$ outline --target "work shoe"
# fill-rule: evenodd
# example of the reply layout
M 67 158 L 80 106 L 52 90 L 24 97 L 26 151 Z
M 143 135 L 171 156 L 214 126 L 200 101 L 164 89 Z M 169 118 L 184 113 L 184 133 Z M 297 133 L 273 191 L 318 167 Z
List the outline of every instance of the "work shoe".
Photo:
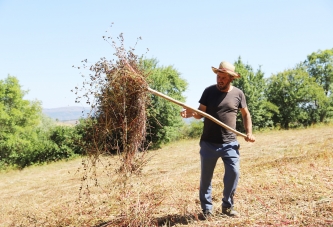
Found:
M 238 212 L 234 210 L 232 209 L 234 208 L 228 208 L 222 207 L 222 214 L 224 214 L 231 217 L 238 217 L 240 216 Z
M 210 218 L 212 218 L 214 216 L 211 210 L 202 210 L 203 216 L 205 219 Z

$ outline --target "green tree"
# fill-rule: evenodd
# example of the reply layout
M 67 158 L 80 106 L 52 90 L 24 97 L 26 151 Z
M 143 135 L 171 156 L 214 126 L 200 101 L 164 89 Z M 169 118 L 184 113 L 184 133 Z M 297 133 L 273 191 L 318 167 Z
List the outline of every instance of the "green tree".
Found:
M 155 148 L 160 147 L 161 145 L 175 140 L 179 137 L 180 129 L 184 123 L 179 113 L 182 108 L 158 96 L 152 94 L 150 106 L 148 109 L 148 141 L 152 142 L 152 147 Z M 158 66 L 158 61 L 155 59 L 145 59 L 143 62 L 143 67 L 146 72 L 149 73 L 149 87 L 171 97 L 179 101 L 184 102 L 186 98 L 181 94 L 187 89 L 187 82 L 181 78 L 179 72 L 171 66 Z
M 238 61 L 235 62 L 236 71 L 241 74 L 241 78 L 233 81 L 233 85 L 237 87 L 243 91 L 246 97 L 248 108 L 251 114 L 252 121 L 253 125 L 253 129 L 257 130 L 260 129 L 273 126 L 272 118 L 273 114 L 278 112 L 278 107 L 272 103 L 268 101 L 265 95 L 266 81 L 265 83 L 264 74 L 260 68 L 255 72 L 251 66 L 242 62 L 241 57 L 239 57 Z M 239 117 L 237 119 L 237 129 L 243 131 L 244 127 L 239 113 Z
M 318 112 L 318 107 L 325 104 L 328 101 L 323 92 L 323 88 L 316 83 L 313 78 L 310 77 L 306 70 L 302 65 L 298 65 L 293 69 L 289 69 L 275 75 L 272 75 L 268 80 L 267 94 L 268 100 L 278 106 L 279 112 L 273 116 L 274 124 L 280 123 L 282 128 L 296 127 L 302 125 L 308 125 L 319 121 Z
M 40 101 L 30 101 L 23 99 L 27 92 L 22 90 L 18 80 L 14 76 L 9 76 L 5 79 L 0 81 L 0 169 L 10 166 L 21 168 L 31 165 L 71 158 L 82 153 L 82 149 L 77 143 L 80 139 L 82 135 L 77 127 L 57 126 L 53 120 L 42 114 Z
M 322 51 L 320 50 L 311 54 L 307 56 L 307 60 L 304 62 L 311 77 L 315 78 L 315 80 L 319 85 L 323 87 L 325 94 L 331 101 L 324 105 L 318 107 L 319 110 L 320 120 L 322 123 L 326 117 L 332 117 L 333 115 L 333 77 L 333 48 Z
M 38 125 L 40 121 L 41 110 L 41 106 L 40 102 L 36 101 L 29 101 L 24 99 L 24 95 L 26 95 L 28 91 L 23 91 L 19 83 L 18 79 L 12 76 L 8 76 L 5 80 L 0 80 L 0 153 L 1 159 L 7 158 L 14 152 L 19 152 L 27 146 L 28 141 L 26 140 L 24 135 Z

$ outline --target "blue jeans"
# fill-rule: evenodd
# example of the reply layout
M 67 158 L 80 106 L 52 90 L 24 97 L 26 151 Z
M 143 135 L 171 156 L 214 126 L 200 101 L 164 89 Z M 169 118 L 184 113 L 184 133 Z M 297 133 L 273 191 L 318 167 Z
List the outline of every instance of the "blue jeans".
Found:
M 222 207 L 232 208 L 234 204 L 233 197 L 238 183 L 239 175 L 239 143 L 236 141 L 226 144 L 218 144 L 201 141 L 200 142 L 201 169 L 200 186 L 199 194 L 201 205 L 202 210 L 212 210 L 213 206 L 212 201 L 212 180 L 214 169 L 219 158 L 222 158 L 224 164 L 225 172 L 223 180 L 224 186 L 222 202 Z

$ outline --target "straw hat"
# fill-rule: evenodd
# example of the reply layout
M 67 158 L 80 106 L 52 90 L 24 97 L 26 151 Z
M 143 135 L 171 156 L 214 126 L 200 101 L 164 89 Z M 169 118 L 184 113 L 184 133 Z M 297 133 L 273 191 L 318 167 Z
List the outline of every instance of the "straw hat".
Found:
M 224 61 L 220 63 L 219 68 L 212 67 L 213 72 L 217 74 L 217 72 L 225 72 L 232 76 L 236 78 L 240 78 L 240 74 L 236 73 L 235 70 L 235 66 L 228 62 Z

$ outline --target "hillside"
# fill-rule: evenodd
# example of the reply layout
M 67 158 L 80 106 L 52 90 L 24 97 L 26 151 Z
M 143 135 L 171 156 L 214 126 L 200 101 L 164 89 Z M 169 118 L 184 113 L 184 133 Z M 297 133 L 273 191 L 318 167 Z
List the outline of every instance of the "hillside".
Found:
M 10 171 L 6 173 L 0 173 L 0 199 L 1 203 L 0 226 L 129 226 L 187 226 L 191 227 L 206 226 L 333 226 L 333 127 L 331 125 L 303 129 L 283 131 L 273 131 L 256 134 L 257 142 L 247 144 L 243 139 L 239 139 L 241 146 L 241 177 L 235 197 L 235 207 L 241 214 L 241 218 L 228 218 L 219 216 L 223 186 L 223 164 L 219 160 L 213 179 L 213 200 L 216 216 L 208 220 L 203 220 L 198 199 L 198 191 L 200 172 L 200 161 L 198 140 L 180 141 L 147 153 L 147 164 L 143 166 L 142 173 L 128 178 L 118 175 L 115 170 L 120 159 L 115 157 L 101 157 L 97 164 L 96 172 L 85 172 L 84 169 L 89 170 L 89 162 L 80 159 L 27 168 L 20 171 Z M 93 178 L 96 173 L 97 181 Z
M 70 106 L 68 107 L 53 108 L 43 109 L 42 111 L 44 114 L 55 120 L 62 121 L 74 121 L 86 116 L 87 113 L 89 113 L 90 109 L 89 107 L 82 107 L 74 106 Z

